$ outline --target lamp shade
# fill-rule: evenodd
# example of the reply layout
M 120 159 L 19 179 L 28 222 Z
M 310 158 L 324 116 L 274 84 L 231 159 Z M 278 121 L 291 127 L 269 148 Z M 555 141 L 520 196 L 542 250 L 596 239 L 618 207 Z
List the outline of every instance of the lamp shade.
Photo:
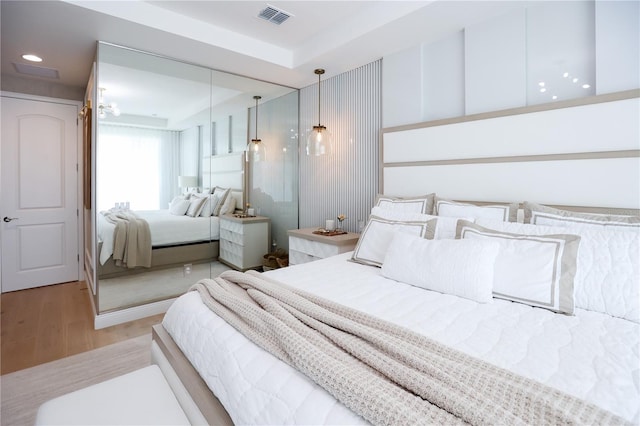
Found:
M 247 161 L 251 161 L 255 162 L 266 161 L 266 148 L 264 144 L 260 139 L 252 139 L 248 144 L 246 148 Z
M 178 187 L 183 188 L 196 187 L 198 183 L 198 181 L 197 176 L 178 176 Z

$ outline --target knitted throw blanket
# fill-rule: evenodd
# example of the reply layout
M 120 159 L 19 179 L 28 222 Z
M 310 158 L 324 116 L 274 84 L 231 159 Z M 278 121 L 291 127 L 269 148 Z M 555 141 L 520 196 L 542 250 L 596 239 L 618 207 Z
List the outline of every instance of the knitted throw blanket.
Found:
M 103 213 L 106 220 L 115 224 L 113 248 L 113 258 L 117 266 L 132 268 L 141 266 L 147 268 L 151 267 L 152 251 L 151 235 L 149 225 L 146 221 L 130 211 L 108 211 Z
M 625 424 L 624 420 L 594 405 L 455 350 L 411 331 L 358 311 L 269 279 L 256 272 L 226 271 L 217 278 L 201 280 L 190 289 L 200 294 L 204 303 L 214 312 L 256 344 L 309 377 L 349 408 L 373 424 L 389 425 L 448 424 L 608 424 Z

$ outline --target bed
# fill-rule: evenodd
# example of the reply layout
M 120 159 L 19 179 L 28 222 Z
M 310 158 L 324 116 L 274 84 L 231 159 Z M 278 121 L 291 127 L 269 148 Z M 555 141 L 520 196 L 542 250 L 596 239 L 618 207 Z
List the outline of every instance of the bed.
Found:
M 244 186 L 244 153 L 229 154 L 204 157 L 202 161 L 202 186 L 206 189 L 200 192 L 174 198 L 168 209 L 137 211 L 131 212 L 148 223 L 151 240 L 151 263 L 149 267 L 135 267 L 131 268 L 121 267 L 113 258 L 115 224 L 105 218 L 105 212 L 100 212 L 97 219 L 98 249 L 99 258 L 97 269 L 99 278 L 108 278 L 174 266 L 181 266 L 186 263 L 197 263 L 211 261 L 219 256 L 219 214 L 236 208 L 241 209 L 244 204 L 243 190 Z M 226 203 L 220 204 L 222 210 L 207 212 L 208 206 L 213 206 L 210 202 L 209 192 L 229 190 L 225 197 Z M 194 215 L 189 204 L 195 206 L 194 201 L 206 201 L 200 207 L 199 211 Z M 187 204 L 177 206 L 175 202 Z
M 464 355 L 528 380 L 617 416 L 615 422 L 640 423 L 640 242 L 640 150 L 638 90 L 533 110 L 529 109 L 384 130 L 381 139 L 381 191 L 356 250 L 338 256 L 268 272 L 262 276 L 378 318 Z M 199 293 L 191 291 L 177 299 L 153 334 L 152 357 L 163 368 L 192 423 L 227 424 L 360 424 L 369 422 L 352 408 L 350 399 L 341 400 L 309 377 L 253 343 L 205 305 Z M 439 259 L 435 264 L 463 265 L 446 273 L 459 278 L 447 280 L 441 268 L 425 274 L 423 258 Z M 513 138 L 510 128 L 525 134 L 520 145 L 505 143 Z M 461 180 L 462 168 L 474 178 Z M 522 132 L 523 127 L 535 126 L 536 132 Z M 416 148 L 421 141 L 434 149 Z M 418 205 L 419 212 L 404 208 Z M 555 126 L 536 126 L 551 121 Z M 474 151 L 483 142 L 483 152 Z M 467 279 L 471 286 L 458 285 Z

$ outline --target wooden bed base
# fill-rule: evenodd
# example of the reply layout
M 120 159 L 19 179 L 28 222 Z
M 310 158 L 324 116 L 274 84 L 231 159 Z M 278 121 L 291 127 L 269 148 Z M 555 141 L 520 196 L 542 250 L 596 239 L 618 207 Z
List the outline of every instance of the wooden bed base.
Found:
M 190 398 L 189 403 L 193 402 L 209 425 L 233 425 L 231 418 L 223 406 L 217 398 L 212 392 L 168 333 L 160 323 L 152 327 L 152 343 L 158 347 L 164 360 L 168 362 L 172 370 L 177 376 Z M 167 376 L 167 372 L 163 372 Z
M 207 262 L 218 259 L 219 254 L 219 240 L 176 246 L 152 248 L 152 263 L 150 268 L 137 267 L 129 269 L 116 266 L 112 257 L 103 265 L 98 262 L 97 274 L 100 279 L 111 278 L 148 272 L 154 270 L 164 269 L 172 267 L 181 266 L 188 263 L 194 264 Z M 102 243 L 99 243 L 98 252 L 100 252 Z

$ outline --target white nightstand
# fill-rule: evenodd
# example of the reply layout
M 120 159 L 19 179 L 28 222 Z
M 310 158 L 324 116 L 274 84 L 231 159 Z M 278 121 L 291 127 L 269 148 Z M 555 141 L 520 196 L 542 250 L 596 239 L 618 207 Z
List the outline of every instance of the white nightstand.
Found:
M 247 218 L 239 218 L 229 214 L 220 217 L 220 238 L 219 261 L 235 269 L 242 271 L 262 267 L 263 256 L 269 252 L 269 242 L 270 222 L 269 218 L 260 216 Z
M 289 240 L 289 265 L 305 263 L 350 251 L 354 249 L 358 241 L 360 234 L 350 233 L 333 236 L 325 236 L 312 233 L 319 228 L 303 228 L 305 229 L 288 230 Z

